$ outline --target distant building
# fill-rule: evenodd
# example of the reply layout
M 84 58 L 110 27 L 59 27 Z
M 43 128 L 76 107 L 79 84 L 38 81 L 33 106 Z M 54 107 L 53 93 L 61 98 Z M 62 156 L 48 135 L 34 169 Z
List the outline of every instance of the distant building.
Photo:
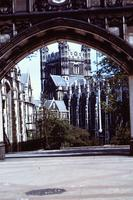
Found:
M 48 109 L 52 114 L 54 116 L 57 118 L 61 119 L 62 120 L 68 120 L 69 115 L 68 113 L 68 109 L 67 111 L 66 106 L 63 100 L 58 100 L 52 99 L 54 100 L 46 100 L 44 104 L 44 107 Z
M 64 101 L 66 108 L 68 112 L 68 118 L 69 122 L 75 126 L 86 129 L 92 134 L 92 137 L 101 138 L 102 142 L 107 144 L 109 143 L 114 133 L 114 129 L 120 121 L 124 121 L 126 124 L 129 118 L 128 107 L 124 117 L 121 109 L 116 115 L 115 111 L 111 112 L 109 111 L 107 112 L 103 107 L 109 108 L 109 97 L 111 94 L 115 94 L 115 101 L 119 103 L 119 105 L 126 105 L 126 100 L 128 103 L 128 85 L 123 82 L 114 85 L 113 82 L 112 77 L 102 78 L 99 79 L 98 75 L 93 76 L 91 72 L 91 67 L 90 50 L 86 45 L 81 45 L 81 49 L 80 52 L 71 52 L 69 45 L 66 41 L 58 42 L 58 52 L 54 53 L 49 53 L 48 47 L 45 47 L 40 50 L 41 56 L 41 98 L 42 106 L 46 106 L 44 102 L 52 102 L 53 97 L 57 101 Z
M 30 75 L 27 73 L 22 73 L 20 79 L 24 93 L 25 97 L 24 100 L 24 104 L 25 116 L 26 128 L 27 136 L 32 138 L 34 138 L 34 136 L 36 133 L 36 125 L 35 127 L 36 121 L 36 106 L 34 100 L 33 101 L 32 88 L 31 84 Z
M 89 93 L 88 82 L 91 76 L 91 69 L 90 52 L 90 48 L 84 45 L 81 46 L 80 52 L 72 52 L 67 42 L 63 41 L 58 43 L 58 52 L 49 54 L 48 47 L 42 48 L 41 51 L 41 83 L 42 105 L 46 105 L 43 103 L 47 100 L 52 100 L 53 98 L 57 101 L 64 102 L 69 114 L 68 119 L 73 125 L 88 129 L 88 117 L 88 103 Z
M 91 69 L 90 52 L 90 48 L 86 47 L 87 46 L 82 45 L 81 50 L 80 52 L 74 51 L 76 52 L 72 52 L 67 42 L 62 41 L 58 43 L 58 52 L 49 54 L 49 50 L 47 46 L 41 49 L 41 82 L 42 102 L 44 98 L 51 99 L 54 97 L 57 100 L 56 94 L 51 92 L 51 88 L 49 86 L 49 79 L 50 75 L 57 75 L 62 77 L 66 82 L 69 82 L 70 77 L 72 79 L 73 79 L 80 75 L 86 79 L 91 76 Z M 58 81 L 58 85 L 63 83 L 62 82 L 60 83 L 58 77 L 57 83 Z M 69 83 L 68 83 L 68 87 L 69 85 Z

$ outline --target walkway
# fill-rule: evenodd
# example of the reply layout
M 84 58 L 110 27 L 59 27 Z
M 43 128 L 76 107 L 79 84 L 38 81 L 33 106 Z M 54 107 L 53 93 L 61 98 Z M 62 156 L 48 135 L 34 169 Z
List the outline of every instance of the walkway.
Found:
M 7 159 L 0 162 L 0 199 L 3 200 L 70 200 L 133 200 L 133 157 L 123 156 L 86 156 L 82 157 L 56 157 L 22 158 Z

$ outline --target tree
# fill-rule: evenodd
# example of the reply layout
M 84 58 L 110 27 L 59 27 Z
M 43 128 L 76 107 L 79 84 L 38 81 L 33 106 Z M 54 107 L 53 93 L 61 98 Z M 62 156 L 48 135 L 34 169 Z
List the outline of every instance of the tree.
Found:
M 130 142 L 130 135 L 129 124 L 125 125 L 124 127 L 122 126 L 117 126 L 116 128 L 116 132 L 115 136 L 112 137 L 111 143 L 117 145 L 128 145 Z
M 110 124 L 110 133 L 112 130 L 113 134 L 113 138 L 112 141 L 114 141 L 114 136 L 117 141 L 119 136 L 121 138 L 118 143 L 123 143 L 125 137 L 127 138 L 126 140 L 128 144 L 129 140 L 128 137 L 126 137 L 130 131 L 129 120 L 130 122 L 129 111 L 129 102 L 128 79 L 127 75 L 120 66 L 119 66 L 113 61 L 110 58 L 103 56 L 101 60 L 98 64 L 101 68 L 97 71 L 96 76 L 97 76 L 103 80 L 104 78 L 105 82 L 109 85 L 109 88 L 105 87 L 105 95 L 108 96 L 108 105 L 105 100 L 103 101 L 102 102 L 102 109 L 107 113 L 110 118 L 109 120 L 111 120 L 113 124 Z M 126 131 L 125 129 L 126 126 Z
M 90 136 L 90 135 L 87 130 L 77 128 L 71 125 L 66 121 L 56 118 L 50 111 L 45 108 L 42 108 L 42 116 L 40 120 L 39 118 L 40 134 L 41 136 L 44 140 L 44 148 L 47 149 L 59 149 L 63 147 L 78 146 L 84 146 L 91 145 Z

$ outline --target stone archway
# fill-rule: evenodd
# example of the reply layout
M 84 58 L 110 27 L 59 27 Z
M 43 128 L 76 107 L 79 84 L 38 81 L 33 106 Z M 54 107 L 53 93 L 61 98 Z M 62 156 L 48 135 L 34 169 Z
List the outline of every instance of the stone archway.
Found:
M 16 36 L 11 41 L 0 48 L 0 79 L 2 79 L 7 72 L 16 64 L 23 58 L 30 53 L 35 50 L 42 46 L 55 41 L 61 40 L 65 40 L 74 41 L 88 45 L 104 53 L 109 56 L 125 70 L 129 76 L 130 88 L 130 106 L 133 107 L 133 95 L 131 91 L 133 86 L 133 75 L 132 77 L 133 71 L 132 67 L 133 65 L 133 49 L 128 43 L 103 29 L 83 21 L 71 19 L 61 18 L 55 18 L 40 23 L 29 28 L 24 31 Z M 133 113 L 131 110 L 131 136 L 133 139 Z M 132 149 L 133 152 L 133 148 Z
M 129 74 L 133 73 L 132 64 L 133 66 L 133 48 L 127 43 L 123 40 L 107 31 L 106 30 L 85 22 L 79 20 L 62 18 L 57 18 L 45 21 L 26 29 L 26 30 L 22 32 L 12 39 L 8 44 L 4 45 L 0 48 L 0 79 L 17 63 L 23 58 L 31 52 L 36 49 L 40 47 L 49 43 L 63 39 L 64 40 L 68 40 L 77 42 L 82 43 L 101 51 L 112 58 L 114 60 Z

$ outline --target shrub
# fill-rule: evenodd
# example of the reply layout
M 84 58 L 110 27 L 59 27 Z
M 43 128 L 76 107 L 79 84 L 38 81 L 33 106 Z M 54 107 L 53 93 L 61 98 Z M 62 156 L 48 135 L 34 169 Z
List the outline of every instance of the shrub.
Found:
M 120 145 L 129 145 L 130 143 L 130 130 L 129 126 L 124 126 L 126 127 L 121 126 L 123 127 L 117 127 L 116 129 L 115 136 L 112 137 L 111 144 Z

